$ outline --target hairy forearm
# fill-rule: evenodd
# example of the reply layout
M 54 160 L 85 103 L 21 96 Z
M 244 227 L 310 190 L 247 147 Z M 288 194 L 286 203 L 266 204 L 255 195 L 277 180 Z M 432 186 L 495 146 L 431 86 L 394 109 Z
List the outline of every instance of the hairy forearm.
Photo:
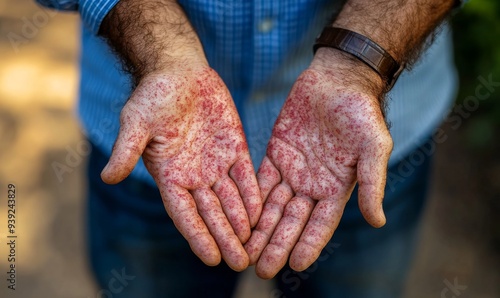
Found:
M 109 43 L 122 59 L 125 67 L 133 76 L 136 84 L 144 76 L 151 73 L 174 69 L 179 66 L 186 67 L 195 63 L 207 64 L 201 44 L 196 33 L 189 22 L 184 12 L 177 2 L 173 0 L 121 0 L 110 12 L 105 18 L 100 28 L 99 34 L 107 39 Z
M 358 0 L 348 0 L 340 12 L 330 24 L 332 26 L 347 29 L 366 36 L 386 50 L 397 62 L 409 68 L 417 58 L 428 37 L 449 13 L 456 1 L 450 0 L 374 0 L 370 1 Z M 363 92 L 374 95 L 384 106 L 384 95 L 388 90 L 388 82 L 367 65 L 351 55 L 336 49 L 323 47 L 318 49 L 312 64 L 313 68 L 318 69 L 324 72 L 333 71 L 338 74 L 336 84 L 358 89 Z
M 368 37 L 380 45 L 387 51 L 400 63 L 404 63 L 410 65 L 417 59 L 419 52 L 426 39 L 447 15 L 452 8 L 455 1 L 451 0 L 373 0 L 369 1 L 361 0 L 348 0 L 342 10 L 334 22 L 332 26 L 348 29 L 356 32 Z

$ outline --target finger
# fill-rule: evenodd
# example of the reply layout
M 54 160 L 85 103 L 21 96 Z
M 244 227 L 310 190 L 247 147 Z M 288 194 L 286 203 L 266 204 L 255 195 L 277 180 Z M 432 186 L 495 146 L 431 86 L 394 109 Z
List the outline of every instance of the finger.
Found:
M 239 239 L 241 243 L 245 243 L 250 236 L 250 226 L 248 217 L 237 187 L 233 181 L 229 176 L 225 176 L 215 183 L 212 189 L 219 199 L 223 211 L 232 227 L 232 228 Z
M 131 116 L 131 113 L 122 113 L 121 118 L 121 124 L 119 133 L 114 145 L 111 156 L 107 164 L 101 173 L 101 178 L 105 183 L 112 184 L 118 183 L 127 177 L 134 168 L 143 152 L 149 140 L 149 136 L 146 122 L 133 119 L 136 115 Z
M 231 168 L 229 173 L 234 182 L 237 186 L 245 207 L 251 227 L 254 227 L 259 219 L 262 209 L 262 199 L 252 163 L 248 154 L 245 158 L 237 161 Z
M 384 225 L 386 221 L 382 206 L 386 181 L 388 163 L 392 147 L 392 142 L 391 138 L 385 139 L 381 137 L 370 143 L 368 147 L 363 151 L 358 162 L 357 174 L 359 187 L 358 196 L 359 207 L 363 216 L 368 223 L 375 227 L 380 227 Z
M 249 240 L 245 245 L 245 249 L 249 256 L 251 265 L 256 263 L 265 247 L 268 243 L 278 223 L 282 217 L 285 206 L 293 198 L 293 193 L 290 187 L 286 183 L 281 183 L 277 186 L 276 186 L 270 194 L 268 199 L 265 203 L 260 219 Z
M 188 242 L 193 252 L 208 266 L 214 266 L 219 264 L 221 260 L 221 255 L 216 243 L 209 231 L 203 220 L 198 213 L 194 199 L 188 191 L 180 186 L 174 185 L 167 187 L 163 187 L 159 187 L 164 203 L 167 212 L 172 219 L 176 227 L 183 236 Z
M 283 216 L 275 230 L 268 245 L 266 246 L 259 259 L 256 266 L 256 272 L 259 277 L 266 279 L 273 278 L 286 263 L 291 252 L 298 240 L 305 226 L 314 207 L 314 202 L 312 199 L 303 197 L 294 197 L 286 206 Z
M 340 221 L 347 198 L 341 200 L 327 199 L 320 200 L 316 205 L 306 226 L 303 231 L 299 240 L 291 253 L 289 265 L 294 271 L 302 271 L 308 268 L 319 256 L 322 250 L 331 238 Z M 352 193 L 352 187 L 348 194 Z
M 217 197 L 213 191 L 207 188 L 193 190 L 192 193 L 197 205 L 198 211 L 215 240 L 224 260 L 225 260 L 229 267 L 236 271 L 241 271 L 247 268 L 249 261 L 248 256 L 243 247 L 240 241 L 236 235 L 222 210 L 221 206 Z
M 281 177 L 280 173 L 267 156 L 265 156 L 259 168 L 257 175 L 257 179 L 261 192 L 261 196 L 264 201 L 268 198 L 267 197 L 271 191 L 277 184 L 281 182 Z

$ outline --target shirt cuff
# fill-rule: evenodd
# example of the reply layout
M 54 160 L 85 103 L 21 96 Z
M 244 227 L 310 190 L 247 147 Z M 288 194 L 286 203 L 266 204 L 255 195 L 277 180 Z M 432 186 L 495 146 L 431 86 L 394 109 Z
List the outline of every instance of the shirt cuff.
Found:
M 88 28 L 93 34 L 97 35 L 101 24 L 103 19 L 109 12 L 120 0 L 80 0 L 79 10 L 83 24 L 88 27 Z

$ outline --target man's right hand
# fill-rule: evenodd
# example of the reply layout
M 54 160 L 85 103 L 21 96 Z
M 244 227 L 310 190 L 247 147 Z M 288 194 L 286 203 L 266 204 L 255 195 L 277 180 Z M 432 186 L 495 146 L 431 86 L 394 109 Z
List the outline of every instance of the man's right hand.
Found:
M 241 123 L 229 92 L 216 72 L 206 66 L 196 67 L 171 73 L 151 74 L 143 78 L 121 112 L 121 128 L 109 162 L 102 173 L 102 179 L 108 183 L 118 183 L 129 175 L 141 155 L 148 170 L 154 178 L 160 190 L 166 210 L 178 229 L 188 241 L 194 253 L 208 265 L 217 265 L 222 257 L 233 270 L 241 271 L 248 266 L 249 260 L 242 244 L 250 238 L 250 227 L 256 224 L 260 215 L 262 204 L 260 194 Z

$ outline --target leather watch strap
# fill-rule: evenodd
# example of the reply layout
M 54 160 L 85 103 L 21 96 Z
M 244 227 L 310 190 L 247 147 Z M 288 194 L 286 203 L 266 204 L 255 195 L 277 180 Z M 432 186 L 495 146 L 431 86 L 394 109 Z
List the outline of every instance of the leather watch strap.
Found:
M 368 38 L 362 35 L 352 31 L 340 28 L 332 27 L 325 27 L 321 34 L 316 40 L 316 42 L 313 48 L 314 54 L 320 47 L 332 47 L 351 54 L 366 64 L 378 73 L 387 84 L 387 91 L 391 89 L 404 68 L 404 65 L 400 65 L 391 55 L 375 42 Z

